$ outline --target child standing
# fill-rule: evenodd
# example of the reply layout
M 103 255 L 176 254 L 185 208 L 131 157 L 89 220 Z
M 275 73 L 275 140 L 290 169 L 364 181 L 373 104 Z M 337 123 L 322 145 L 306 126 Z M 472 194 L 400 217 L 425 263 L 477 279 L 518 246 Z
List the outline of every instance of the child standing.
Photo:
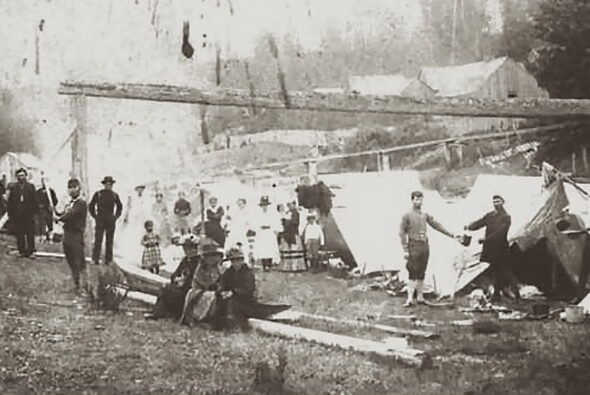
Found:
M 163 265 L 164 263 L 162 259 L 159 247 L 160 241 L 160 236 L 154 232 L 154 226 L 153 221 L 149 220 L 144 223 L 144 228 L 146 232 L 142 238 L 141 243 L 144 247 L 142 258 L 142 268 L 146 269 L 155 274 L 159 274 L 159 267 Z
M 305 244 L 306 253 L 306 257 L 312 273 L 315 273 L 319 271 L 319 251 L 324 243 L 324 236 L 323 231 L 314 214 L 310 213 L 307 217 L 307 223 L 303 232 L 303 236 Z

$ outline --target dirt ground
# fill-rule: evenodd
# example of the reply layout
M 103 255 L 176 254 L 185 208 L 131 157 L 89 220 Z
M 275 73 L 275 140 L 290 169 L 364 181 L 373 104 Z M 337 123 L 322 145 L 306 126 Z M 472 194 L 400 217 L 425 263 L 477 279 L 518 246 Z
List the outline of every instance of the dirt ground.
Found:
M 433 360 L 433 366 L 425 369 L 410 368 L 399 363 L 294 340 L 279 339 L 254 332 L 216 332 L 202 328 L 187 328 L 170 321 L 146 321 L 136 305 L 116 314 L 94 310 L 73 294 L 66 263 L 58 259 L 19 259 L 10 252 L 11 239 L 0 238 L 0 394 L 145 394 L 149 393 L 204 394 L 381 394 L 588 394 L 590 359 L 589 324 L 573 325 L 556 321 L 499 321 L 486 313 L 470 317 L 454 308 L 417 307 L 410 311 L 435 326 L 419 326 L 387 317 L 392 314 L 409 314 L 401 297 L 392 297 L 382 292 L 350 291 L 360 280 L 340 280 L 321 274 L 257 273 L 260 298 L 264 300 L 292 304 L 295 310 L 343 318 L 372 318 L 377 322 L 432 331 L 441 335 L 437 340 L 410 340 L 412 347 L 428 351 Z M 389 337 L 381 333 L 331 324 L 301 322 L 306 326 L 375 339 Z M 279 355 L 287 362 L 283 383 L 272 385 L 272 380 L 256 381 L 257 372 L 265 363 L 273 372 L 277 367 Z M 450 325 L 451 320 L 468 318 L 495 323 L 487 326 L 498 329 L 496 334 L 476 334 L 473 327 Z M 521 308 L 528 309 L 531 302 L 523 302 Z M 467 305 L 464 299 L 457 303 Z

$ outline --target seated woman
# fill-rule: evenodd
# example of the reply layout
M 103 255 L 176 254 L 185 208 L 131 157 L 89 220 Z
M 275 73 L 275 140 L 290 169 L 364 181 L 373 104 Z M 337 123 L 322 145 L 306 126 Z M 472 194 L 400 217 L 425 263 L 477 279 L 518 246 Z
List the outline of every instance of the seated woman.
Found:
M 245 264 L 243 254 L 239 248 L 231 248 L 227 255 L 228 258 L 231 262 L 231 266 L 221 275 L 219 282 L 219 287 L 216 293 L 217 297 L 217 302 L 215 313 L 214 328 L 219 329 L 237 324 L 243 329 L 247 328 L 247 318 L 264 318 L 276 313 L 289 309 L 290 305 L 268 305 L 257 302 L 256 297 L 256 290 L 255 277 L 252 269 Z
M 187 292 L 184 304 L 182 315 L 180 319 L 180 324 L 187 324 L 190 326 L 206 320 L 211 314 L 215 306 L 216 296 L 220 274 L 219 267 L 223 258 L 223 251 L 217 243 L 209 238 L 202 238 L 199 242 L 199 263 L 192 278 L 191 288 Z
M 182 240 L 177 240 L 178 244 L 182 244 L 185 254 L 179 265 L 172 275 L 170 282 L 161 292 L 154 307 L 152 314 L 146 316 L 147 319 L 172 318 L 178 320 L 182 314 L 185 298 L 187 293 L 191 287 L 191 282 L 195 271 L 200 261 L 198 253 L 198 238 L 193 238 L 183 237 Z

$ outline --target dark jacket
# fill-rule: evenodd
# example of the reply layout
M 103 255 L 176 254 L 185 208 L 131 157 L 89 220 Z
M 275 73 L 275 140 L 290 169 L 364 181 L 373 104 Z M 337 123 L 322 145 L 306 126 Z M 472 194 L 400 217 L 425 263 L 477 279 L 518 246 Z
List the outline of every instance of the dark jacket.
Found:
M 74 201 L 73 205 L 69 206 L 63 214 L 59 217 L 59 221 L 64 222 L 63 228 L 65 233 L 70 232 L 75 232 L 84 233 L 85 228 L 86 224 L 87 210 L 87 203 L 81 198 L 79 198 Z
M 470 224 L 467 228 L 472 231 L 480 229 L 485 226 L 486 228 L 481 257 L 481 261 L 492 264 L 502 259 L 505 259 L 508 252 L 508 247 L 507 234 L 511 224 L 511 218 L 503 208 L 499 211 L 493 211 L 486 214 L 480 219 Z
M 90 202 L 89 207 L 90 215 L 98 221 L 116 221 L 121 215 L 123 207 L 118 194 L 112 190 L 105 189 L 95 192 Z
M 290 210 L 291 215 L 291 219 L 283 219 L 283 226 L 284 230 L 283 235 L 284 240 L 290 245 L 296 244 L 296 237 L 299 232 L 300 218 L 300 213 L 295 209 Z
M 30 183 L 26 182 L 23 184 L 15 183 L 10 190 L 8 199 L 7 208 L 8 214 L 11 219 L 32 219 L 37 209 L 37 195 L 34 186 Z
M 50 209 L 50 204 L 45 187 L 43 187 L 37 190 L 37 194 L 38 208 L 41 210 L 46 211 Z M 55 207 L 58 203 L 58 199 L 55 192 L 52 188 L 49 188 L 49 192 L 51 196 L 52 206 Z

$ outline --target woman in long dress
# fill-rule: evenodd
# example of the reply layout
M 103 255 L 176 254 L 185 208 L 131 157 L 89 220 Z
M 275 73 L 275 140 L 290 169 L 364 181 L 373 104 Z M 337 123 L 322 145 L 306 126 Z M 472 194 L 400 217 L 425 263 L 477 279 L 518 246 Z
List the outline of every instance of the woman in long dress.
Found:
M 300 219 L 300 215 L 297 209 L 295 202 L 290 202 L 287 206 L 288 208 L 282 219 L 283 229 L 280 240 L 280 261 L 279 270 L 295 272 L 298 271 L 305 271 L 307 268 L 305 262 L 304 250 L 301 238 L 299 234 Z
M 205 232 L 206 236 L 212 239 L 220 245 L 223 246 L 225 242 L 225 231 L 221 225 L 221 221 L 223 218 L 225 213 L 224 212 L 223 207 L 217 205 L 218 201 L 216 197 L 212 197 L 208 200 L 210 205 L 206 211 L 206 215 Z
M 239 198 L 236 203 L 237 207 L 228 212 L 227 218 L 228 222 L 227 228 L 229 232 L 225 241 L 224 248 L 225 251 L 229 251 L 230 249 L 235 247 L 239 244 L 241 244 L 241 251 L 247 255 L 248 251 L 248 242 L 247 233 L 251 226 L 247 205 L 247 201 L 243 198 Z
M 259 205 L 261 208 L 253 220 L 254 224 L 254 231 L 256 232 L 254 246 L 254 258 L 261 263 L 264 270 L 269 270 L 273 264 L 278 264 L 280 260 L 280 254 L 277 239 L 277 234 L 280 230 L 280 219 L 275 211 L 270 209 L 270 202 L 268 196 L 262 196 Z
M 153 218 L 156 231 L 161 237 L 161 243 L 163 247 L 167 246 L 171 243 L 172 233 L 169 221 L 169 213 L 168 208 L 163 198 L 163 193 L 159 191 L 155 195 L 155 201 L 152 206 L 152 218 Z

